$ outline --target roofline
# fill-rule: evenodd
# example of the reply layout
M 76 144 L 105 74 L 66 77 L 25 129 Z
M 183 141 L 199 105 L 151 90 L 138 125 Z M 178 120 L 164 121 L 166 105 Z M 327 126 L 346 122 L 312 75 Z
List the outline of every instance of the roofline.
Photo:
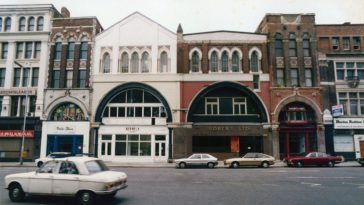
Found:
M 268 35 L 263 33 L 249 32 L 234 31 L 224 30 L 216 30 L 218 31 L 213 31 L 201 32 L 193 33 L 183 34 L 183 36 L 195 35 L 204 34 L 216 33 L 223 32 L 232 33 L 247 34 L 262 35 L 266 35 L 264 36 Z
M 288 15 L 315 15 L 315 13 L 266 13 L 265 16 L 272 15 L 277 15 L 281 16 Z
M 364 24 L 354 24 L 356 23 L 352 24 L 351 23 L 347 24 L 343 23 L 341 24 L 315 24 L 315 28 L 317 26 L 364 26 Z
M 103 27 L 100 22 L 96 16 L 86 16 L 84 17 L 71 17 L 65 18 L 61 17 L 59 18 L 55 18 L 51 19 L 54 21 L 55 20 L 67 20 L 82 19 L 95 19 L 100 26 L 103 32 L 103 29 L 104 31 Z
M 138 14 L 151 21 L 161 27 L 169 32 L 174 35 L 176 35 L 176 33 L 165 27 L 152 19 L 137 11 L 136 11 L 132 13 L 120 20 L 110 26 L 95 36 L 96 37 L 103 34 L 103 33 L 120 23 L 134 15 Z

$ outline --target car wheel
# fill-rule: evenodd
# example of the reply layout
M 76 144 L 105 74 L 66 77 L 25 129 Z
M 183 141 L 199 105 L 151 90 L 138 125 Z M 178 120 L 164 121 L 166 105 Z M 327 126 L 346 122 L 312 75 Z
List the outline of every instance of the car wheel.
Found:
M 300 161 L 299 160 L 296 164 L 296 166 L 300 168 L 303 167 L 303 163 Z
M 267 162 L 262 162 L 261 167 L 266 168 L 270 167 L 269 166 L 269 163 Z
M 43 164 L 44 163 L 40 161 L 37 163 L 37 167 L 41 167 Z
M 24 192 L 22 188 L 19 184 L 15 184 L 15 185 L 10 186 L 9 191 L 9 197 L 11 201 L 15 202 L 19 202 L 23 200 L 25 196 Z
M 179 162 L 179 168 L 183 168 L 181 169 L 186 168 L 186 163 L 185 162 L 181 162 L 180 164 Z
M 233 162 L 232 164 L 232 168 L 238 168 L 239 167 L 239 163 L 237 162 Z
M 207 165 L 208 168 L 214 168 L 215 165 L 211 162 L 210 161 Z
M 77 196 L 78 204 L 83 205 L 89 205 L 93 204 L 95 198 L 94 193 L 93 193 L 89 191 L 84 191 L 80 192 Z
M 328 167 L 334 167 L 334 163 L 331 161 L 330 160 L 327 164 Z

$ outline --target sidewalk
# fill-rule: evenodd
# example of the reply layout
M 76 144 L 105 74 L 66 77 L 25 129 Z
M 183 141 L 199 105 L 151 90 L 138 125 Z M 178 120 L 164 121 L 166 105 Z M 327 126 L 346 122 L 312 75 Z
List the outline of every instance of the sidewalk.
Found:
M 115 167 L 136 168 L 175 168 L 175 163 L 159 162 L 151 163 L 153 162 L 133 162 L 135 163 L 127 162 L 123 163 L 117 162 L 119 163 L 105 161 L 106 165 L 112 168 Z M 33 162 L 24 162 L 21 166 L 19 162 L 0 162 L 0 168 L 3 167 L 32 167 L 36 168 L 35 163 Z M 335 165 L 335 167 L 360 167 L 361 165 L 355 161 L 346 161 L 348 162 L 343 162 Z M 285 163 L 282 161 L 275 161 L 275 164 L 271 166 L 272 168 L 287 167 Z M 225 167 L 223 163 L 223 161 L 219 161 L 217 168 L 223 168 Z

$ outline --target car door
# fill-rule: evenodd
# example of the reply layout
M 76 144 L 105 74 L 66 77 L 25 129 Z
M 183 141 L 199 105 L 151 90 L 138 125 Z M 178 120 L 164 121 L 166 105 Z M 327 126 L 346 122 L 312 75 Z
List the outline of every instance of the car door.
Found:
M 315 152 L 313 152 L 311 153 L 305 157 L 305 161 L 303 163 L 306 165 L 316 165 L 317 161 L 316 163 L 317 159 L 317 153 Z
M 256 161 L 255 158 L 255 156 L 256 158 L 255 153 L 247 153 L 241 160 L 241 162 L 239 162 L 240 165 L 245 166 L 255 166 Z
M 34 175 L 30 177 L 29 186 L 29 193 L 40 194 L 52 194 L 52 186 L 54 174 L 57 170 L 59 166 L 57 165 L 59 165 L 58 161 L 48 161 L 40 168 L 36 171 Z
M 197 166 L 201 165 L 201 154 L 195 154 L 191 156 L 188 158 L 188 160 L 187 164 L 191 165 L 192 166 Z
M 53 193 L 57 195 L 71 195 L 76 193 L 79 187 L 79 173 L 77 168 L 74 162 L 66 161 L 62 161 L 60 167 L 59 172 L 54 174 L 53 183 Z

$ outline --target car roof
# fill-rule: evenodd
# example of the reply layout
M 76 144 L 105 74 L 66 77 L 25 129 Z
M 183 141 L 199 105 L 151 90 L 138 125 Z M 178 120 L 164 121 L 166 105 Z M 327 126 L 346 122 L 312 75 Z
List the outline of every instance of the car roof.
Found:
M 95 160 L 99 160 L 98 158 L 90 157 L 79 157 L 71 156 L 73 157 L 69 157 L 54 159 L 56 161 L 66 161 L 81 162 L 85 162 Z

